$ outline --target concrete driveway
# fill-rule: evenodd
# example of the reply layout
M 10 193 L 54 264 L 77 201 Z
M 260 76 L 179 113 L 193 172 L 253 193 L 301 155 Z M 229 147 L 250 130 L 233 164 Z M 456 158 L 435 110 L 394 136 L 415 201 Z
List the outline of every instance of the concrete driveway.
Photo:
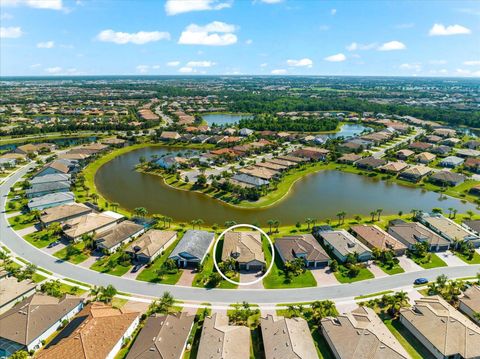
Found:
M 328 267 L 324 268 L 320 268 L 310 269 L 310 271 L 314 277 L 317 283 L 317 287 L 324 286 L 329 286 L 339 284 L 339 283 L 334 274 Z
M 461 266 L 465 265 L 465 262 L 455 255 L 450 251 L 444 251 L 446 252 L 436 253 L 436 255 L 437 255 L 449 266 Z
M 258 272 L 256 273 L 254 272 L 240 271 L 240 282 L 243 283 L 253 282 L 262 276 L 262 272 Z M 262 280 L 261 280 L 256 283 L 247 286 L 243 286 L 240 288 L 257 289 L 264 289 L 264 288 Z
M 405 256 L 396 257 L 399 259 L 399 265 L 403 268 L 405 272 L 409 272 L 422 271 L 423 269 L 422 267 L 417 264 L 412 260 L 409 258 Z
M 388 274 L 383 271 L 379 266 L 372 262 L 371 261 L 368 265 L 367 263 L 367 269 L 371 271 L 373 274 L 375 278 L 380 278 L 388 276 Z

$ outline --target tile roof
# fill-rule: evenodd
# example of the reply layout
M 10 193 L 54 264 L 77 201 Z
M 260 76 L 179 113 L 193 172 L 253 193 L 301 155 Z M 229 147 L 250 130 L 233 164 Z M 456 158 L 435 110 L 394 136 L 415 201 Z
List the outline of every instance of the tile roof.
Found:
M 63 230 L 66 235 L 72 238 L 76 238 L 85 234 L 98 230 L 107 225 L 115 223 L 118 219 L 104 213 L 89 213 L 89 214 L 79 217 L 71 219 L 65 222 L 63 226 Z
M 296 255 L 306 253 L 306 261 L 319 261 L 323 262 L 331 259 L 323 248 L 311 234 L 304 234 L 306 235 L 290 236 L 275 239 L 275 246 L 285 260 L 286 261 L 290 261 L 295 259 Z
M 257 231 L 229 231 L 223 237 L 222 262 L 232 257 L 240 263 L 247 263 L 255 260 L 264 263 L 266 263 L 262 247 L 261 233 Z
M 121 243 L 126 240 L 135 235 L 144 229 L 144 227 L 133 222 L 126 220 L 116 225 L 112 228 L 101 232 L 95 235 L 94 241 L 99 245 L 105 248 L 109 249 Z
M 359 237 L 366 241 L 368 246 L 371 248 L 378 248 L 382 250 L 391 250 L 395 251 L 400 250 L 404 250 L 406 249 L 405 245 L 397 240 L 386 232 L 381 229 L 375 225 L 355 225 L 351 227 L 351 231 L 352 231 Z
M 126 251 L 134 253 L 138 255 L 142 254 L 148 257 L 152 257 L 168 243 L 172 238 L 177 236 L 177 231 L 165 231 L 153 229 L 150 229 L 129 245 Z
M 67 204 L 49 208 L 42 210 L 40 219 L 42 223 L 60 222 L 64 219 L 74 216 L 79 216 L 87 214 L 93 211 L 93 210 L 82 203 L 70 203 L 72 204 Z

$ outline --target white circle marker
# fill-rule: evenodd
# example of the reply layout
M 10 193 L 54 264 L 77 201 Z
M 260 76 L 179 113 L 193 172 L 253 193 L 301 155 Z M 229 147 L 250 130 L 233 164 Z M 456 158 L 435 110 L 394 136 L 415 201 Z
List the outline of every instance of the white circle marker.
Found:
M 214 245 L 213 254 L 213 259 L 214 265 L 216 269 L 222 277 L 229 282 L 236 285 L 245 286 L 254 284 L 262 280 L 265 276 L 269 274 L 273 266 L 275 258 L 275 254 L 274 247 L 273 243 L 269 236 L 260 228 L 253 225 L 247 224 L 239 224 L 232 226 L 223 231 L 217 239 Z M 262 235 L 266 237 L 269 242 L 272 254 L 271 262 L 267 270 L 264 275 L 253 281 L 249 282 L 237 282 L 229 278 L 219 269 L 216 258 L 216 251 L 218 243 L 227 232 L 234 229 L 240 227 L 247 227 L 259 231 Z

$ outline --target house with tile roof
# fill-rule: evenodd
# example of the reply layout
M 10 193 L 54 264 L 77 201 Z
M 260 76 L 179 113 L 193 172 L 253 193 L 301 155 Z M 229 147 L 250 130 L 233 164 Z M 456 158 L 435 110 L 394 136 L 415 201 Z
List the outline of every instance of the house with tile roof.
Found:
M 459 310 L 469 317 L 473 321 L 478 325 L 480 325 L 480 319 L 477 314 L 480 313 L 480 285 L 473 285 L 464 292 L 462 297 L 459 300 Z
M 330 262 L 330 258 L 328 254 L 318 242 L 312 234 L 305 234 L 304 235 L 292 236 L 288 236 L 276 239 L 274 245 L 280 257 L 284 263 L 299 258 L 303 259 L 306 267 L 315 268 L 322 268 L 327 266 Z
M 350 231 L 363 243 L 369 248 L 373 250 L 375 248 L 382 250 L 388 251 L 392 251 L 396 256 L 400 256 L 405 254 L 407 248 L 404 244 L 397 240 L 392 236 L 375 225 L 367 225 L 364 224 L 360 225 L 355 225 L 350 227 Z
M 397 219 L 390 222 L 388 228 L 388 233 L 401 242 L 409 249 L 414 249 L 415 245 L 420 242 L 423 243 L 428 243 L 429 250 L 437 252 L 442 251 L 447 251 L 450 247 L 450 241 L 449 241 L 438 234 L 432 231 L 419 222 L 406 222 L 400 219 Z
M 165 231 L 153 229 L 150 229 L 138 238 L 127 247 L 126 251 L 131 257 L 135 261 L 142 263 L 151 263 L 163 252 L 177 240 L 177 231 Z
M 261 233 L 257 231 L 230 231 L 224 234 L 223 240 L 222 257 L 221 255 L 222 262 L 233 258 L 238 264 L 240 270 L 254 271 L 258 272 L 265 268 L 266 264 L 265 256 L 262 247 L 262 242 Z
M 88 235 L 105 231 L 112 228 L 124 218 L 123 216 L 117 213 L 109 211 L 98 213 L 89 213 L 83 216 L 74 218 L 64 222 L 62 229 L 65 237 L 73 241 L 79 241 L 83 235 Z
M 109 229 L 100 232 L 95 235 L 93 239 L 96 247 L 101 250 L 110 254 L 114 252 L 123 245 L 133 240 L 137 237 L 141 235 L 145 230 L 144 226 L 140 225 L 128 220 L 126 220 L 121 222 Z

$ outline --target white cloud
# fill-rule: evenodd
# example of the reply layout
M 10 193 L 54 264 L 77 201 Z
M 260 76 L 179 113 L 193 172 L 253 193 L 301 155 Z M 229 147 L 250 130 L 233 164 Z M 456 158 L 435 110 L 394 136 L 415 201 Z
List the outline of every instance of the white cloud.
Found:
M 55 66 L 57 67 L 50 67 L 45 69 L 45 73 L 46 72 L 50 74 L 57 74 L 61 73 L 63 69 L 61 67 Z
M 32 68 L 37 68 L 41 66 L 41 64 L 37 63 L 35 64 L 30 65 L 30 68 L 34 69 Z
M 168 16 L 184 13 L 196 11 L 216 10 L 220 10 L 226 8 L 230 8 L 232 4 L 231 0 L 222 2 L 217 0 L 167 0 L 165 4 L 165 10 Z
M 224 46 L 235 44 L 237 41 L 237 37 L 234 33 L 237 26 L 218 21 L 214 21 L 204 26 L 200 26 L 195 24 L 188 25 L 186 29 L 182 32 L 178 43 L 188 45 Z
M 247 39 L 245 42 L 246 45 L 251 45 L 253 42 L 253 40 L 251 39 Z
M 144 44 L 149 42 L 153 42 L 163 40 L 169 40 L 171 35 L 167 32 L 153 31 L 152 32 L 140 31 L 136 33 L 116 32 L 110 29 L 101 31 L 97 36 L 96 39 L 103 42 L 112 42 L 118 44 L 125 44 L 130 43 L 137 44 Z
M 346 60 L 346 56 L 342 53 L 339 53 L 339 54 L 332 55 L 324 58 L 325 61 L 334 62 L 342 62 Z
M 261 66 L 259 67 L 262 67 L 263 68 L 268 66 L 268 63 L 263 63 L 259 65 Z
M 406 45 L 403 43 L 399 41 L 394 40 L 394 41 L 387 42 L 381 45 L 378 49 L 380 51 L 389 51 L 402 50 L 406 49 Z
M 187 67 L 195 68 L 196 67 L 205 67 L 203 68 L 214 66 L 215 64 L 215 62 L 209 61 L 191 61 L 187 63 L 186 66 Z
M 137 73 L 138 72 L 142 74 L 148 73 L 150 66 L 146 65 L 140 65 L 136 66 Z
M 37 48 L 42 48 L 49 49 L 54 47 L 54 41 L 48 41 L 44 42 L 40 42 L 36 44 Z
M 181 73 L 190 73 L 194 72 L 194 69 L 190 67 L 181 67 L 178 71 Z
M 271 71 L 271 74 L 276 75 L 282 75 L 287 73 L 287 70 L 283 69 L 275 69 Z
M 468 61 L 464 61 L 463 64 L 467 66 L 480 66 L 480 60 L 472 60 Z
M 375 43 L 363 44 L 355 42 L 353 42 L 345 47 L 349 51 L 368 50 L 375 48 L 378 45 Z
M 65 10 L 62 0 L 2 0 L 1 3 L 2 6 L 27 6 L 33 8 L 42 9 L 61 10 Z
M 9 20 L 13 18 L 13 15 L 9 13 L 5 12 L 4 12 L 0 14 L 0 20 Z
M 0 27 L 0 38 L 17 38 L 23 35 L 23 33 L 21 29 L 21 27 Z
M 405 70 L 415 71 L 417 72 L 421 71 L 421 64 L 419 63 L 404 63 L 399 66 L 400 69 Z
M 170 61 L 169 63 L 168 61 L 166 65 L 170 67 L 176 67 L 180 65 L 180 61 Z
M 306 67 L 310 68 L 313 66 L 313 62 L 311 59 L 307 58 L 303 58 L 298 60 L 292 59 L 287 60 L 287 62 L 288 66 L 297 67 Z
M 285 0 L 260 0 L 260 2 L 267 4 L 277 4 L 282 2 Z
M 480 77 L 480 71 L 470 71 L 472 70 L 458 68 L 458 69 L 455 70 L 455 74 L 460 76 L 473 77 Z
M 429 34 L 431 36 L 449 36 L 453 35 L 470 34 L 471 30 L 463 26 L 458 24 L 446 26 L 442 24 L 434 24 L 432 28 L 430 29 Z
M 334 8 L 333 9 L 332 8 L 330 12 L 331 14 L 332 15 L 336 15 L 337 11 L 338 10 Z

